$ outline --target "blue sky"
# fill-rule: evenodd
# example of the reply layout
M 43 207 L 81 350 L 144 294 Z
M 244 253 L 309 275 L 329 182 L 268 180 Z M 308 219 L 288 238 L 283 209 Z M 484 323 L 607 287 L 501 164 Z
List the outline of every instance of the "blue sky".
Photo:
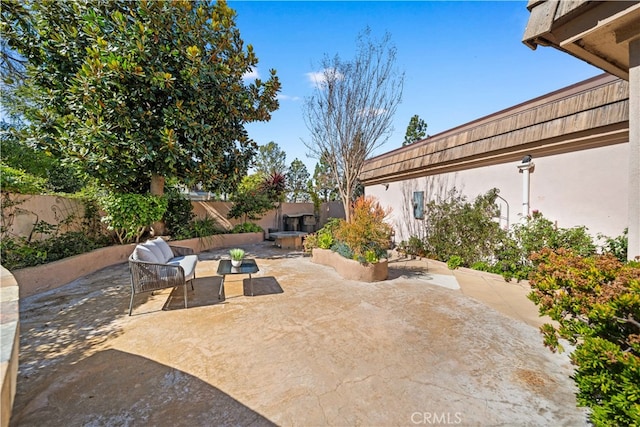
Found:
M 282 84 L 279 109 L 273 113 L 271 121 L 246 126 L 251 138 L 261 145 L 274 141 L 287 153 L 287 166 L 297 157 L 305 163 L 311 174 L 318 160 L 306 157 L 308 151 L 302 142 L 310 140 L 304 121 L 302 108 L 305 98 L 313 94 L 313 86 L 308 74 L 320 71 L 320 62 L 324 56 L 339 54 L 345 61 L 354 57 L 357 35 L 367 26 L 371 28 L 373 38 L 379 39 L 388 31 L 397 50 L 397 68 L 405 73 L 403 99 L 397 110 L 394 121 L 394 133 L 375 154 L 381 154 L 401 146 L 411 116 L 417 114 L 428 123 L 428 134 L 435 134 L 602 73 L 602 71 L 556 49 L 540 47 L 534 52 L 521 42 L 529 15 L 525 1 L 351 1 L 282 1 L 228 1 L 229 6 L 237 12 L 236 24 L 245 43 L 251 43 L 259 60 L 257 73 L 266 79 L 270 68 L 275 68 Z

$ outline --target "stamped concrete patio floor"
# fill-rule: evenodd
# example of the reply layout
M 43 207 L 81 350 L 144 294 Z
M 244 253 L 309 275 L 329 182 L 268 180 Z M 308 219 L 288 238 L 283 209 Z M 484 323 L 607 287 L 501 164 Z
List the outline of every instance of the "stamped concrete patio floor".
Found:
M 422 260 L 391 259 L 389 280 L 373 284 L 342 280 L 331 268 L 317 265 L 299 252 L 288 252 L 266 243 L 244 248 L 259 263 L 260 271 L 254 278 L 255 297 L 248 296 L 248 276 L 228 276 L 225 285 L 226 298 L 219 303 L 217 296 L 220 277 L 215 274 L 223 250 L 200 253 L 195 290 L 188 293 L 189 309 L 184 309 L 181 289 L 136 296 L 133 316 L 128 317 L 129 288 L 128 265 L 110 267 L 57 289 L 21 300 L 21 342 L 18 387 L 11 426 L 145 425 L 234 426 L 290 425 L 295 426 L 354 425 L 373 426 L 454 424 L 492 426 L 565 426 L 587 425 L 584 411 L 577 408 L 567 355 L 554 354 L 542 346 L 536 307 L 526 299 L 526 285 L 505 282 L 499 277 L 463 269 L 450 271 L 441 263 Z

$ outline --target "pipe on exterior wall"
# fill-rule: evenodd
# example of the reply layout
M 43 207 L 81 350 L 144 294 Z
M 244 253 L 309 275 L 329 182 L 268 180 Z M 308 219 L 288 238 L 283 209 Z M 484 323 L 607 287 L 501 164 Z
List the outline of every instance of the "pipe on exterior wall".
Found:
M 530 174 L 534 172 L 535 165 L 530 155 L 528 155 L 523 158 L 522 162 L 518 165 L 519 173 L 523 173 L 522 202 L 522 220 L 524 220 L 529 216 L 530 208 Z

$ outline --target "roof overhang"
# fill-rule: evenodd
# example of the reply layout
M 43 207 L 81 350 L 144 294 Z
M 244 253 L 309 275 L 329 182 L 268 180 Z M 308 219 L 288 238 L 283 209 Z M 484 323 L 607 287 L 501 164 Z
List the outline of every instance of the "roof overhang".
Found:
M 530 15 L 523 39 L 523 43 L 535 50 L 538 45 L 550 46 L 568 53 L 625 80 L 629 80 L 629 42 L 640 37 L 640 1 L 592 1 L 586 0 L 568 1 L 530 0 L 527 6 Z
M 520 160 L 525 154 L 540 157 L 628 142 L 629 138 L 629 113 L 628 82 L 607 74 L 595 77 L 485 117 L 367 160 L 359 176 L 362 183 L 366 186 L 505 163 Z

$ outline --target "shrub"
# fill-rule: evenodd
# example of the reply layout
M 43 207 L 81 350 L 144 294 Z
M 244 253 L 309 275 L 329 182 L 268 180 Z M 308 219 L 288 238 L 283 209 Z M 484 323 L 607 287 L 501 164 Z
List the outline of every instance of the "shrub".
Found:
M 198 218 L 191 221 L 188 225 L 188 230 L 184 230 L 189 234 L 183 237 L 179 237 L 182 239 L 191 238 L 201 238 L 214 235 L 219 234 L 223 232 L 222 228 L 217 221 L 213 218 L 207 216 L 203 218 Z
M 246 233 L 263 232 L 263 228 L 258 225 L 254 223 L 245 222 L 240 224 L 235 225 L 231 231 L 231 233 Z
M 465 267 L 479 261 L 485 261 L 491 258 L 505 233 L 494 219 L 498 214 L 498 208 L 495 202 L 497 191 L 494 189 L 476 198 L 473 203 L 468 202 L 454 187 L 444 200 L 433 200 L 427 203 L 425 211 L 425 237 L 423 241 L 425 255 L 446 262 L 451 256 L 456 255 L 462 257 Z
M 410 236 L 408 241 L 402 241 L 398 246 L 398 250 L 408 255 L 417 256 L 423 257 L 427 255 L 424 242 L 419 237 L 415 236 Z
M 168 231 L 176 239 L 196 237 L 192 235 L 191 224 L 195 216 L 193 212 L 193 207 L 190 200 L 173 188 L 169 188 L 166 194 L 167 198 L 167 209 L 164 214 L 165 225 Z
M 453 255 L 448 259 L 447 264 L 448 268 L 452 270 L 459 268 L 463 263 L 464 261 L 460 256 L 456 255 Z
M 392 230 L 391 226 L 385 222 L 386 218 L 391 211 L 382 208 L 374 197 L 363 197 L 357 199 L 352 205 L 352 212 L 350 222 L 341 221 L 338 227 L 335 231 L 335 239 L 346 244 L 353 253 L 354 258 L 361 262 L 365 262 L 365 255 L 368 251 L 372 251 L 377 258 L 386 257 L 386 251 L 389 247 Z
M 492 267 L 489 263 L 482 261 L 478 261 L 474 263 L 469 267 L 472 269 L 480 271 L 493 272 Z
M 317 233 L 317 245 L 319 248 L 326 249 L 330 249 L 334 242 L 334 238 L 330 230 L 325 230 L 323 229 Z
M 57 227 L 51 226 L 55 234 L 54 236 L 43 240 L 29 240 L 25 237 L 5 237 L 0 240 L 0 256 L 4 267 L 11 270 L 35 266 L 59 260 L 68 257 L 91 251 L 108 245 L 105 238 L 97 239 L 91 236 L 91 234 L 84 231 L 73 231 L 57 235 Z
M 335 233 L 343 220 L 336 218 L 330 218 L 324 226 L 315 233 L 306 236 L 303 243 L 305 252 L 311 253 L 313 248 L 330 249 L 335 242 Z
M 106 196 L 102 197 L 100 201 L 106 214 L 102 219 L 107 225 L 109 230 L 113 231 L 121 244 L 127 243 L 132 241 L 139 242 L 142 237 L 150 225 L 162 219 L 167 207 L 167 198 L 158 196 L 151 195 L 115 193 L 111 193 Z
M 619 261 L 624 262 L 627 260 L 628 248 L 628 228 L 625 228 L 622 235 L 612 238 L 601 235 L 597 236 L 604 239 L 605 241 L 603 245 L 603 252 L 611 254 L 616 257 Z
M 312 234 L 308 234 L 303 241 L 303 244 L 304 252 L 308 254 L 312 252 L 313 249 L 319 247 L 318 244 L 318 240 L 317 235 L 318 234 L 314 233 Z
M 11 225 L 14 218 L 16 207 L 22 203 L 20 198 L 13 198 L 7 193 L 2 193 L 2 227 L 0 227 L 0 258 L 4 267 L 11 269 L 24 268 L 43 264 L 86 252 L 109 245 L 111 240 L 104 234 L 100 226 L 97 203 L 93 198 L 83 198 L 84 210 L 82 221 L 78 222 L 77 213 L 70 213 L 65 217 L 61 217 L 59 223 L 55 225 L 42 221 L 37 221 L 28 237 L 17 237 L 11 234 Z M 81 231 L 76 230 L 76 226 L 81 226 Z M 44 239 L 37 238 L 45 235 Z
M 45 191 L 46 181 L 43 179 L 27 173 L 22 170 L 13 168 L 8 166 L 3 163 L 0 163 L 0 186 L 3 192 L 9 192 L 25 194 L 39 194 Z
M 570 249 L 579 255 L 586 256 L 594 254 L 596 248 L 591 237 L 587 232 L 587 228 L 582 226 L 566 229 L 557 227 L 553 222 L 546 218 L 538 211 L 534 211 L 524 223 L 514 224 L 509 235 L 504 237 L 496 251 L 496 260 L 494 268 L 494 272 L 501 274 L 508 280 L 513 277 L 519 280 L 528 278 L 529 274 L 534 271 L 534 266 L 530 259 L 532 254 L 546 248 L 557 249 L 561 248 Z
M 529 298 L 538 305 L 541 315 L 548 315 L 558 323 L 557 327 L 547 323 L 541 328 L 545 343 L 552 351 L 563 350 L 559 340 L 564 339 L 577 347 L 570 357 L 577 368 L 573 377 L 578 387 L 578 404 L 592 408 L 591 421 L 598 426 L 621 425 L 636 425 L 640 419 L 640 266 L 635 263 L 623 264 L 610 254 L 583 257 L 571 250 L 561 249 L 553 250 L 546 248 L 532 256 L 537 268 L 530 281 L 532 288 Z

